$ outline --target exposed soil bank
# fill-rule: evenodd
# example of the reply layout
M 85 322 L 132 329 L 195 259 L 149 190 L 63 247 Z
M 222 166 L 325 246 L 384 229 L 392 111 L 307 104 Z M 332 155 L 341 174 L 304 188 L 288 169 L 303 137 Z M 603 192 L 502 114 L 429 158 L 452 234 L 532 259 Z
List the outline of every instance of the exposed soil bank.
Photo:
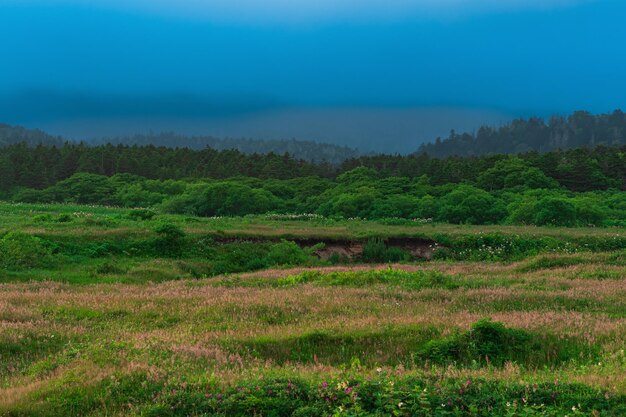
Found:
M 321 259 L 326 260 L 335 254 L 341 258 L 356 259 L 362 255 L 364 246 L 368 241 L 355 239 L 351 240 L 347 239 L 316 239 L 312 238 L 302 239 L 289 239 L 304 248 L 311 247 L 323 244 L 323 247 L 313 253 Z M 414 257 L 428 260 L 432 259 L 434 252 L 441 246 L 433 240 L 421 238 L 416 238 L 404 237 L 402 238 L 388 238 L 383 240 L 388 247 L 394 247 L 399 248 L 409 253 Z M 230 238 L 226 238 L 216 239 L 221 243 L 231 243 L 243 240 L 247 241 L 266 242 L 276 241 L 276 239 L 255 237 L 242 239 Z

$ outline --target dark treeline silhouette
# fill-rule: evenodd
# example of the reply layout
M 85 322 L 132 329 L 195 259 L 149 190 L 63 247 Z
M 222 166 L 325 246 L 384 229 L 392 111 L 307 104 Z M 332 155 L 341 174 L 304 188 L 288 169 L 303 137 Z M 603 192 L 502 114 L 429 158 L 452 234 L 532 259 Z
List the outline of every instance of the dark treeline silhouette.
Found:
M 282 155 L 270 154 L 255 154 L 247 155 L 235 150 L 218 151 L 213 149 L 193 150 L 186 148 L 175 149 L 167 147 L 115 145 L 88 146 L 84 144 L 65 143 L 62 147 L 38 145 L 34 147 L 23 144 L 12 145 L 0 149 L 0 188 L 5 190 L 15 187 L 44 188 L 71 176 L 77 172 L 93 173 L 108 176 L 120 173 L 129 173 L 152 179 L 211 178 L 227 178 L 237 176 L 284 179 L 309 176 L 332 176 L 334 171 L 330 164 L 323 162 L 315 164 L 294 158 L 287 154 Z
M 540 153 L 535 151 L 516 155 L 516 157 L 524 161 L 531 167 L 537 168 L 547 176 L 556 180 L 564 187 L 574 191 L 587 191 L 614 188 L 626 189 L 626 146 L 618 147 L 598 146 L 594 148 L 581 148 Z M 409 155 L 410 156 L 386 155 L 365 156 L 345 161 L 339 168 L 338 172 L 345 172 L 361 165 L 375 169 L 384 176 L 407 177 L 416 177 L 427 175 L 433 184 L 439 185 L 469 181 L 474 181 L 485 171 L 493 167 L 497 162 L 511 158 L 507 155 L 453 156 L 442 158 L 433 158 L 427 154 Z
M 173 133 L 161 133 L 159 134 L 125 136 L 127 137 L 105 138 L 91 142 L 90 144 L 102 145 L 106 143 L 145 146 L 150 145 L 177 148 L 188 148 L 196 150 L 201 150 L 209 147 L 216 150 L 237 150 L 245 154 L 265 154 L 269 153 L 280 154 L 287 153 L 298 159 L 314 162 L 326 161 L 336 165 L 349 158 L 358 157 L 361 153 L 354 149 L 331 144 L 291 139 L 292 140 L 261 140 L 246 138 L 219 138 L 208 136 L 186 136 Z
M 83 142 L 89 146 L 97 146 L 112 144 L 165 147 L 172 148 L 187 148 L 195 150 L 202 150 L 208 147 L 217 150 L 237 150 L 245 154 L 265 154 L 272 153 L 281 155 L 287 153 L 298 159 L 319 163 L 326 161 L 332 164 L 336 165 L 349 158 L 357 157 L 363 153 L 351 148 L 325 143 L 292 139 L 288 140 L 261 140 L 246 138 L 219 138 L 208 136 L 188 136 L 165 132 L 164 133 L 144 135 L 139 134 L 130 136 L 97 139 Z M 0 123 L 0 147 L 23 143 L 32 146 L 42 145 L 51 146 L 61 146 L 66 142 L 78 144 L 79 142 L 65 139 L 61 137 L 50 135 L 40 130 L 8 125 Z
M 513 154 L 534 151 L 543 152 L 559 149 L 568 149 L 584 147 L 593 147 L 598 145 L 613 146 L 626 144 L 626 114 L 616 109 L 613 113 L 596 115 L 583 111 L 578 111 L 567 117 L 552 117 L 547 122 L 541 118 L 517 119 L 506 125 L 498 128 L 484 126 L 480 128 L 473 134 L 468 133 L 458 134 L 454 130 L 446 140 L 437 139 L 434 143 L 422 144 L 417 152 L 439 157 L 483 155 L 488 154 Z
M 501 127 L 482 126 L 474 133 L 457 133 L 452 131 L 447 139 L 438 138 L 435 142 L 422 144 L 415 154 L 427 154 L 434 157 L 494 155 L 526 153 L 536 151 L 541 153 L 559 149 L 592 148 L 598 146 L 621 146 L 626 144 L 626 114 L 616 109 L 613 113 L 596 115 L 583 111 L 578 111 L 567 117 L 555 116 L 546 121 L 541 118 L 517 119 Z M 273 153 L 279 155 L 287 153 L 298 159 L 318 163 L 325 161 L 337 165 L 349 159 L 354 159 L 362 155 L 358 150 L 331 144 L 297 140 L 261 140 L 241 138 L 217 138 L 209 136 L 186 136 L 173 133 L 163 133 L 102 139 L 85 142 L 90 146 L 101 146 L 107 144 L 114 144 L 182 148 L 202 150 L 208 147 L 218 150 L 237 150 L 244 154 L 262 154 Z M 49 135 L 41 131 L 0 124 L 0 147 L 22 143 L 34 146 L 39 144 L 61 146 L 64 142 L 63 138 Z
M 338 166 L 323 162 L 317 164 L 294 158 L 288 154 L 245 154 L 236 150 L 219 151 L 209 148 L 201 150 L 179 149 L 151 146 L 105 145 L 95 146 L 67 143 L 60 147 L 39 145 L 34 147 L 23 144 L 11 145 L 0 149 L 0 191 L 6 192 L 18 187 L 40 189 L 48 187 L 79 172 L 110 176 L 120 173 L 128 173 L 151 179 L 223 179 L 241 176 L 265 179 L 289 179 L 312 176 L 334 178 L 357 167 L 366 167 L 374 169 L 383 177 L 403 177 L 416 178 L 426 175 L 434 185 L 476 181 L 481 174 L 509 156 L 499 155 L 464 157 L 432 158 L 426 154 L 405 156 L 395 155 L 364 156 L 350 159 Z M 624 189 L 626 178 L 626 147 L 600 147 L 584 148 L 543 153 L 531 152 L 518 155 L 518 159 L 524 162 L 525 166 L 538 169 L 546 176 L 555 180 L 563 187 L 575 191 L 603 190 L 611 188 Z
M 13 126 L 0 123 L 0 147 L 16 144 L 25 143 L 34 146 L 39 144 L 61 146 L 65 141 L 63 138 L 50 135 L 40 130 L 34 129 L 29 129 L 19 126 Z

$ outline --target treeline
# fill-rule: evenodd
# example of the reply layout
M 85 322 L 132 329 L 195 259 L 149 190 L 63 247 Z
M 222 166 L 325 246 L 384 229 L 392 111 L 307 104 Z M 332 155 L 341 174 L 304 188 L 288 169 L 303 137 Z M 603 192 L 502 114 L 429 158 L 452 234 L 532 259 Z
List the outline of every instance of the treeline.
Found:
M 264 154 L 273 153 L 279 155 L 287 153 L 295 158 L 317 163 L 326 162 L 337 165 L 349 158 L 355 158 L 362 154 L 358 151 L 351 148 L 325 143 L 321 143 L 293 139 L 289 140 L 264 140 L 245 138 L 219 138 L 208 136 L 187 136 L 169 132 L 164 132 L 159 134 L 137 135 L 99 139 L 83 142 L 83 145 L 92 146 L 101 146 L 109 144 L 117 145 L 166 147 L 171 148 L 186 148 L 194 150 L 202 150 L 208 147 L 217 150 L 237 150 L 244 154 Z M 50 135 L 40 130 L 8 125 L 0 123 L 0 148 L 23 143 L 32 147 L 40 145 L 61 147 L 64 143 L 79 144 L 78 142 Z
M 510 159 L 507 155 L 467 157 L 432 158 L 425 154 L 405 156 L 382 155 L 353 158 L 337 166 L 324 162 L 315 164 L 284 154 L 257 154 L 247 155 L 235 150 L 218 151 L 208 148 L 197 150 L 149 146 L 105 145 L 93 147 L 67 143 L 62 147 L 30 146 L 19 144 L 0 148 L 0 194 L 9 194 L 20 188 L 44 189 L 81 172 L 109 176 L 125 173 L 152 179 L 225 179 L 239 176 L 266 179 L 291 179 L 314 176 L 333 179 L 358 167 L 374 168 L 381 178 L 392 177 L 414 178 L 427 176 L 431 185 L 440 185 L 463 183 L 477 183 L 483 173 Z M 511 173 L 499 173 L 493 180 L 502 181 L 508 174 L 513 182 L 517 177 L 537 173 L 555 181 L 558 186 L 576 192 L 613 189 L 626 189 L 626 147 L 601 147 L 542 153 L 534 152 L 518 155 L 515 160 L 523 164 Z M 500 186 L 495 183 L 486 189 L 492 191 Z
M 472 181 L 437 185 L 426 175 L 415 177 L 385 176 L 373 169 L 362 166 L 343 173 L 335 179 L 307 176 L 289 179 L 267 179 L 240 177 L 227 179 L 155 180 L 129 174 L 117 174 L 110 177 L 91 173 L 78 173 L 47 188 L 40 190 L 26 188 L 14 189 L 9 196 L 12 201 L 34 203 L 62 202 L 151 208 L 160 212 L 210 217 L 271 213 L 286 214 L 306 214 L 305 218 L 312 214 L 328 217 L 347 218 L 386 219 L 393 222 L 410 220 L 476 224 L 519 224 L 577 226 L 626 226 L 626 193 L 616 188 L 586 192 L 572 192 L 562 187 L 557 181 L 522 159 L 512 157 L 502 159 L 483 171 Z M 139 211 L 138 215 L 150 216 L 150 211 Z
M 614 146 L 626 144 L 626 114 L 620 110 L 616 110 L 612 113 L 596 115 L 583 111 L 578 111 L 567 117 L 554 116 L 547 121 L 541 118 L 517 119 L 508 124 L 498 128 L 483 126 L 474 133 L 465 133 L 459 134 L 453 131 L 447 139 L 437 139 L 435 142 L 421 145 L 418 152 L 438 157 L 483 155 L 490 154 L 514 154 L 532 151 L 545 152 L 557 149 L 570 149 L 584 147 L 594 147 L 599 145 Z
M 319 162 L 326 161 L 334 165 L 338 165 L 346 159 L 358 157 L 361 153 L 354 149 L 331 144 L 291 139 L 292 140 L 261 140 L 245 138 L 226 138 L 222 139 L 209 136 L 188 136 L 171 133 L 163 133 L 156 135 L 139 135 L 111 138 L 105 138 L 90 143 L 90 144 L 103 145 L 108 143 L 115 144 L 134 145 L 145 146 L 150 145 L 174 148 L 187 148 L 197 150 L 201 150 L 209 147 L 216 150 L 237 150 L 245 154 L 265 154 L 269 153 L 280 154 L 287 153 L 297 159 L 313 162 Z
M 28 129 L 23 127 L 4 124 L 0 123 L 0 147 L 23 143 L 33 146 L 41 144 L 49 146 L 63 146 L 64 140 L 60 137 L 56 137 L 48 134 L 40 130 L 34 129 Z
M 92 147 L 82 144 L 67 143 L 61 147 L 49 147 L 41 145 L 33 147 L 23 144 L 13 145 L 0 149 L 0 190 L 9 190 L 15 187 L 44 188 L 52 185 L 79 172 L 93 173 L 108 176 L 120 173 L 127 173 L 153 179 L 212 178 L 226 178 L 236 176 L 283 179 L 315 175 L 333 176 L 333 167 L 327 163 L 314 164 L 294 158 L 287 154 L 257 154 L 247 155 L 235 150 L 218 151 L 213 149 L 193 150 L 186 148 L 175 149 L 151 146 L 105 145 Z

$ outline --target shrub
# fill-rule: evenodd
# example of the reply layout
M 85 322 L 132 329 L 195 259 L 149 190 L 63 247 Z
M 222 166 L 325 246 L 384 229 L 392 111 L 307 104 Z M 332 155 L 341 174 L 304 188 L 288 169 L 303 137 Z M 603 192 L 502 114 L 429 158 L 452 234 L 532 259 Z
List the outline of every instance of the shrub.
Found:
M 186 235 L 182 229 L 173 224 L 165 223 L 155 228 L 155 232 L 159 235 L 155 241 L 155 248 L 160 253 L 169 256 L 177 256 L 181 254 L 184 248 L 185 238 Z
M 440 207 L 437 213 L 437 220 L 458 224 L 464 223 L 473 224 L 495 224 L 501 221 L 507 214 L 506 209 L 503 202 L 497 199 L 487 192 L 477 188 L 466 185 L 460 185 L 451 192 L 440 199 Z
M 95 275 L 100 275 L 121 274 L 127 272 L 127 269 L 121 267 L 117 264 L 111 261 L 106 261 L 95 267 L 94 272 Z
M 566 226 L 575 226 L 577 222 L 575 205 L 571 202 L 564 198 L 554 197 L 544 197 L 537 202 L 534 207 L 534 224 L 539 226 L 543 225 Z
M 519 329 L 507 328 L 503 323 L 491 321 L 491 319 L 482 319 L 472 325 L 469 331 L 462 333 L 456 334 L 448 338 L 430 341 L 420 352 L 420 356 L 424 359 L 443 364 L 456 363 L 468 366 L 475 364 L 501 366 L 508 362 L 514 362 L 529 366 L 555 365 L 579 356 L 583 357 L 583 353 L 592 353 L 590 347 L 579 342 L 566 339 L 541 336 Z
M 42 239 L 20 232 L 11 232 L 0 238 L 0 267 L 7 269 L 21 269 L 34 268 L 46 265 L 52 260 L 52 250 L 50 244 Z
M 147 209 L 134 209 L 129 212 L 127 216 L 129 219 L 136 220 L 149 220 L 153 218 L 156 214 L 153 210 Z
M 60 214 L 56 219 L 57 222 L 61 223 L 65 223 L 70 222 L 73 220 L 71 215 L 66 213 L 62 213 L 64 214 Z
M 271 246 L 267 256 L 267 264 L 272 265 L 301 265 L 307 263 L 310 259 L 308 254 L 294 242 L 284 240 Z
M 363 247 L 362 260 L 365 262 L 377 263 L 386 262 L 398 262 L 408 260 L 410 256 L 406 252 L 399 248 L 391 247 L 387 247 L 383 239 L 377 238 L 370 238 Z

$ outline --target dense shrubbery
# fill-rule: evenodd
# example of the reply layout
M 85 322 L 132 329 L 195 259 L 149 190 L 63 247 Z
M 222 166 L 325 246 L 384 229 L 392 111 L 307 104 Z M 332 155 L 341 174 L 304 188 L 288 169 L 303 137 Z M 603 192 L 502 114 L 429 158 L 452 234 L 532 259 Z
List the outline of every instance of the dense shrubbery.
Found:
M 54 395 L 48 395 L 45 409 L 32 410 L 30 415 L 45 416 L 68 414 L 87 415 L 103 407 L 114 412 L 133 409 L 137 415 L 169 417 L 194 415 L 229 416 L 323 417 L 374 416 L 478 416 L 485 417 L 586 415 L 604 417 L 617 417 L 626 414 L 626 398 L 585 385 L 555 382 L 547 383 L 500 382 L 496 380 L 422 377 L 398 377 L 383 371 L 371 379 L 348 373 L 324 380 L 312 380 L 295 376 L 290 378 L 277 376 L 242 381 L 232 386 L 222 386 L 212 383 L 169 383 L 138 372 L 106 379 L 94 386 L 85 387 L 77 386 L 54 391 Z
M 546 335 L 539 336 L 523 330 L 508 328 L 500 322 L 494 322 L 488 319 L 484 319 L 474 323 L 469 331 L 443 339 L 431 340 L 423 349 L 420 356 L 424 359 L 441 364 L 452 364 L 468 366 L 488 365 L 501 366 L 508 362 L 514 362 L 522 365 L 538 367 L 558 364 L 578 357 L 589 356 L 593 354 L 588 346 L 557 338 L 549 339 Z
M 36 237 L 20 232 L 10 232 L 0 238 L 0 268 L 9 269 L 14 269 L 35 268 L 48 265 L 52 258 L 52 245 L 48 242 Z
M 483 172 L 474 184 L 455 184 L 433 185 L 429 178 L 381 177 L 378 172 L 370 168 L 360 167 L 339 176 L 335 182 L 315 176 L 286 180 L 263 180 L 252 178 L 236 178 L 228 180 L 158 181 L 121 173 L 111 177 L 80 173 L 43 190 L 23 189 L 16 192 L 12 198 L 19 202 L 60 202 L 153 208 L 162 212 L 203 216 L 238 216 L 267 213 L 298 214 L 314 213 L 329 217 L 381 219 L 431 219 L 438 222 L 462 224 L 523 224 L 565 226 L 596 226 L 623 225 L 626 221 L 626 198 L 622 191 L 615 190 L 575 193 L 558 187 L 557 183 L 520 159 L 512 158 L 500 162 Z M 130 214 L 139 219 L 149 219 L 154 211 L 139 210 Z

